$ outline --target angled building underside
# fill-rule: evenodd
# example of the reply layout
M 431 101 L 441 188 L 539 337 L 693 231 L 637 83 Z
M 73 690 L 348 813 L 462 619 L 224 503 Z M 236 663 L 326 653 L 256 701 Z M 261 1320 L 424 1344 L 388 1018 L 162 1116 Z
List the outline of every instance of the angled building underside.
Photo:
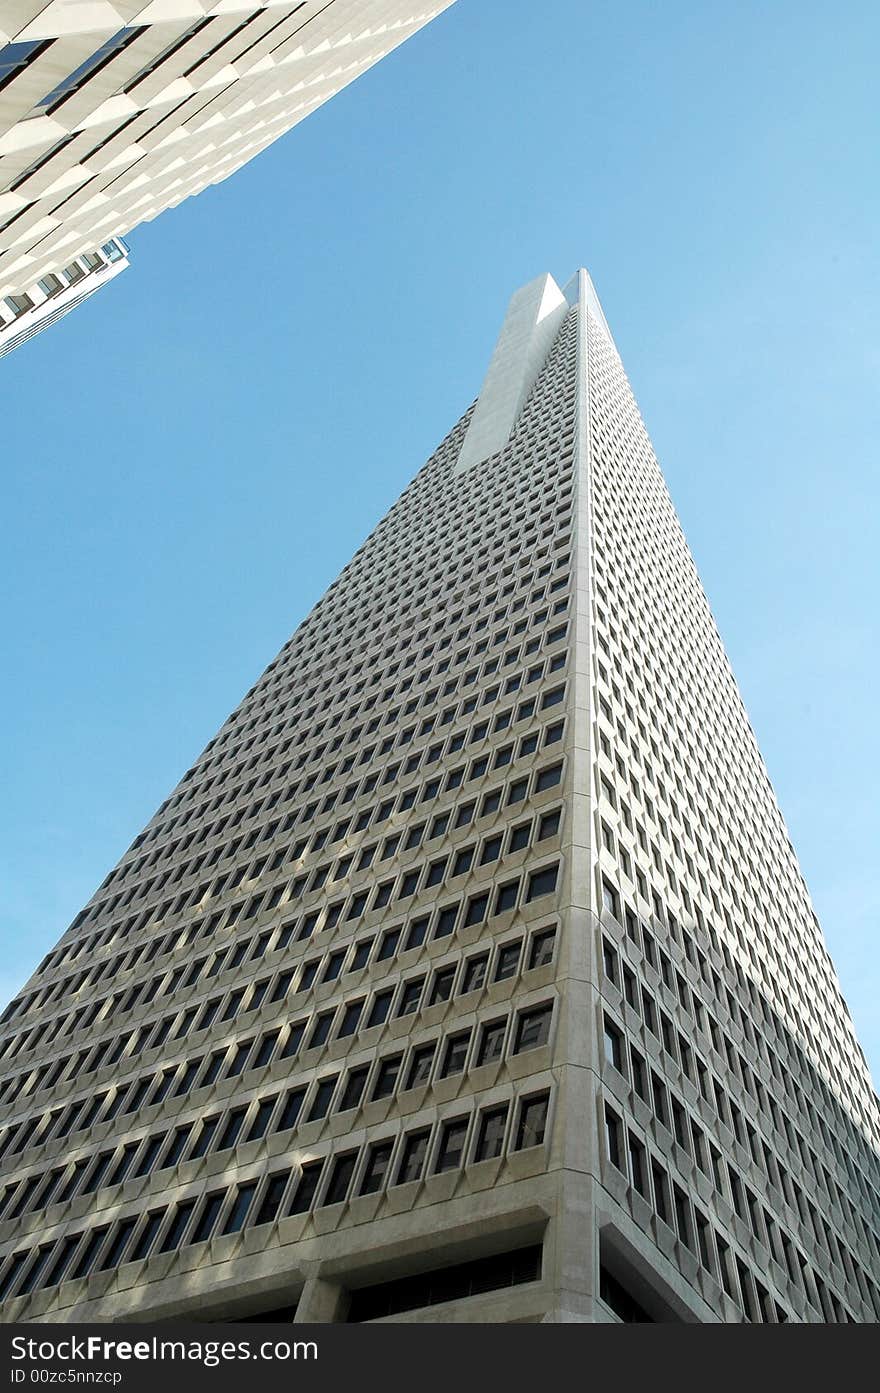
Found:
M 0 357 L 4 356 L 59 320 L 120 274 L 129 264 L 128 249 L 121 239 L 112 239 L 93 252 L 76 257 L 56 274 L 47 274 L 21 294 L 4 297 L 0 302 Z
M 149 0 L 88 0 L 72 5 L 62 0 L 17 0 L 0 12 L 0 296 L 20 294 L 39 280 L 233 172 L 446 9 L 454 0 L 302 0 L 298 3 L 245 0 Z
M 188 772 L 2 1018 L 0 1296 L 6 1321 L 286 1317 L 300 1321 L 874 1321 L 878 1319 L 878 1104 L 792 848 L 689 551 L 588 275 L 581 271 L 563 292 L 546 276 L 514 295 L 482 392 Z

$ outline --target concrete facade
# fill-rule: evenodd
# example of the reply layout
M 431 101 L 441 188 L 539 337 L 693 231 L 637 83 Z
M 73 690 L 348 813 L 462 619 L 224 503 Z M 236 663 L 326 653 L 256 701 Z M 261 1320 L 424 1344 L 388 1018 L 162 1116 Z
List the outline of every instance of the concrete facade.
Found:
M 303 0 L 297 3 L 248 0 L 148 0 L 85 0 L 72 6 L 64 0 L 11 0 L 0 13 L 0 296 L 19 293 L 73 260 L 232 173 L 451 5 L 451 0 Z
M 113 238 L 99 248 L 76 258 L 57 273 L 45 276 L 27 288 L 26 292 L 0 300 L 0 357 L 4 356 L 59 320 L 116 277 L 129 266 L 128 248 L 119 238 Z
M 875 1321 L 879 1318 L 877 1101 L 705 596 L 588 275 L 581 271 L 562 293 L 547 277 L 515 295 L 484 390 L 187 773 L 1 1019 L 0 1300 L 6 1321 L 275 1317 L 303 1321 Z M 536 349 L 544 305 L 557 321 Z

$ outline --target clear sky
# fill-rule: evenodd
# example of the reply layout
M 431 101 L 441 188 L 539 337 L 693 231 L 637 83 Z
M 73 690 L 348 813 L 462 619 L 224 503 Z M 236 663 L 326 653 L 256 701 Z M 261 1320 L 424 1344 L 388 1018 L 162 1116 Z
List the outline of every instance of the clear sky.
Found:
M 0 364 L 4 627 L 0 855 L 4 918 L 0 997 L 13 994 L 478 390 L 510 292 L 535 275 L 590 267 L 698 563 L 866 1051 L 880 1077 L 877 696 L 878 690 L 877 443 L 880 438 L 878 70 L 880 12 L 874 0 L 736 0 L 460 0 L 450 11 L 236 175 L 131 234 L 132 266 L 110 288 Z

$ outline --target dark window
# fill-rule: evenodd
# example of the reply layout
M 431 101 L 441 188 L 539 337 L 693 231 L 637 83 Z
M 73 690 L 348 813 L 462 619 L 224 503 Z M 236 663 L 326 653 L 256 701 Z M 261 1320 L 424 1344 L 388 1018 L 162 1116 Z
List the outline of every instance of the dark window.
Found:
M 473 862 L 475 847 L 469 846 L 458 851 L 455 856 L 453 863 L 452 872 L 453 876 L 464 874 L 469 871 Z
M 422 945 L 425 940 L 430 919 L 426 916 L 422 916 L 410 923 L 405 943 L 405 949 L 408 950 Z
M 265 1135 L 271 1117 L 277 1102 L 277 1096 L 261 1100 L 258 1106 L 246 1138 L 248 1142 L 260 1139 Z
M 529 878 L 526 899 L 528 903 L 541 896 L 552 893 L 556 888 L 558 865 L 554 864 L 541 870 L 532 873 Z
M 282 1131 L 288 1130 L 294 1126 L 298 1119 L 306 1091 L 305 1087 L 299 1087 L 290 1091 L 287 1095 L 279 1117 L 276 1130 Z
M 161 1169 L 173 1167 L 177 1164 L 185 1148 L 191 1133 L 193 1124 L 189 1123 L 175 1129 L 172 1141 L 162 1161 Z
M 495 981 L 500 981 L 515 975 L 518 969 L 522 944 L 521 939 L 514 942 L 503 945 L 499 947 L 495 973 Z
M 207 1240 L 211 1235 L 215 1226 L 226 1195 L 225 1190 L 207 1196 L 193 1232 L 191 1241 L 195 1243 Z
M 202 1124 L 196 1141 L 190 1154 L 190 1159 L 194 1159 L 205 1155 L 212 1141 L 217 1129 L 219 1118 L 215 1116 L 204 1120 Z
M 278 1214 L 290 1175 L 290 1170 L 276 1173 L 269 1178 L 254 1222 L 258 1225 L 265 1223 L 272 1222 Z
M 458 913 L 458 906 L 450 906 L 441 910 L 438 916 L 434 937 L 438 938 L 450 935 L 453 932 Z
M 503 1149 L 508 1109 L 507 1104 L 488 1110 L 481 1115 L 476 1148 L 475 1159 L 479 1161 L 500 1156 Z
M 324 1164 L 322 1160 L 314 1160 L 310 1165 L 302 1167 L 302 1173 L 290 1209 L 291 1215 L 300 1215 L 311 1209 Z
M 411 1088 L 426 1083 L 430 1075 L 434 1057 L 436 1046 L 433 1042 L 431 1044 L 419 1047 L 413 1051 L 406 1087 Z
M 480 860 L 482 864 L 487 864 L 498 859 L 501 852 L 502 838 L 500 834 L 486 839 L 484 843 Z
M 624 1072 L 622 1035 L 615 1025 L 605 1016 L 604 1025 L 604 1049 L 606 1060 L 620 1072 Z
M 512 829 L 509 838 L 508 851 L 509 855 L 527 847 L 529 843 L 531 828 L 531 821 L 520 824 Z
M 223 1229 L 224 1234 L 239 1232 L 244 1223 L 256 1189 L 256 1183 L 247 1183 L 238 1187 L 234 1201 Z
M 331 1010 L 318 1016 L 309 1038 L 307 1048 L 311 1049 L 324 1044 L 329 1036 L 335 1012 Z
M 352 1034 L 356 1031 L 364 1005 L 363 1000 L 346 1004 L 338 1033 L 338 1038 L 343 1038 Z
M 488 892 L 471 898 L 468 903 L 464 923 L 466 928 L 481 923 L 486 917 L 489 899 Z
M 356 944 L 349 971 L 359 970 L 365 966 L 368 960 L 374 940 L 372 938 L 360 941 Z
M 408 1134 L 405 1140 L 396 1179 L 396 1184 L 402 1184 L 420 1179 L 424 1166 L 429 1136 L 429 1131 L 422 1131 Z
M 456 966 L 451 966 L 435 973 L 429 1001 L 429 1005 L 448 1000 L 451 995 L 456 973 Z
M 388 1016 L 393 996 L 393 990 L 386 990 L 376 994 L 366 1022 L 367 1028 L 384 1023 Z
M 606 1105 L 605 1110 L 605 1131 L 606 1153 L 611 1163 L 618 1169 L 625 1172 L 622 1144 L 622 1125 L 620 1119 L 614 1111 Z
M 462 993 L 467 993 L 481 988 L 485 983 L 488 965 L 488 954 L 484 954 L 468 959 L 465 964 L 461 989 Z
M 411 1014 L 417 1011 L 421 997 L 425 978 L 418 978 L 405 983 L 401 991 L 400 999 L 396 1014 L 399 1017 Z
M 386 932 L 383 936 L 377 957 L 377 961 L 382 961 L 394 956 L 397 950 L 401 932 L 400 928 L 396 928 Z
M 370 1149 L 369 1156 L 360 1187 L 360 1194 L 365 1195 L 375 1193 L 382 1189 L 386 1179 L 393 1149 L 393 1141 L 383 1141 L 374 1144 Z
M 329 1109 L 338 1079 L 338 1074 L 319 1081 L 307 1120 L 310 1122 L 325 1117 Z
M 358 1152 L 352 1152 L 335 1158 L 329 1182 L 321 1204 L 327 1206 L 343 1202 L 347 1196 L 357 1159 Z
M 403 1055 L 395 1055 L 381 1061 L 377 1073 L 372 1095 L 373 1100 L 393 1095 L 395 1090 Z
M 221 1151 L 235 1145 L 243 1125 L 247 1109 L 243 1107 L 234 1110 L 229 1115 L 218 1142 L 216 1150 Z
M 346 1111 L 358 1106 L 361 1100 L 369 1070 L 368 1066 L 362 1066 L 349 1072 L 339 1105 L 338 1111 Z
M 87 1275 L 93 1268 L 98 1255 L 109 1230 L 109 1226 L 105 1226 L 93 1231 L 81 1251 L 77 1262 L 71 1274 L 74 1278 L 79 1278 Z
M 562 772 L 562 764 L 558 763 L 554 765 L 539 771 L 535 780 L 535 792 L 538 793 L 555 786 L 560 783 Z
M 468 1128 L 467 1119 L 457 1119 L 443 1124 L 435 1169 L 439 1173 L 460 1167 L 463 1160 L 464 1147 Z
M 555 945 L 556 931 L 554 927 L 534 934 L 531 941 L 528 963 L 530 970 L 545 965 L 552 960 Z
M 160 1253 L 171 1251 L 180 1246 L 192 1215 L 196 1203 L 195 1199 L 185 1201 L 179 1205 L 166 1232 L 159 1249 Z
M 477 1064 L 481 1065 L 498 1060 L 502 1055 L 507 1022 L 505 1018 L 485 1024 L 482 1028 Z
M 514 1054 L 544 1045 L 549 1037 L 552 1007 L 549 1003 L 531 1010 L 522 1012 L 518 1018 Z
M 155 1163 L 166 1137 L 167 1133 L 161 1133 L 158 1137 L 154 1137 L 148 1140 L 142 1153 L 134 1173 L 135 1178 L 148 1174 Z
M 600 1269 L 600 1296 L 605 1305 L 624 1323 L 652 1323 L 653 1319 L 635 1299 L 603 1265 Z
M 496 915 L 510 911 L 515 907 L 519 888 L 519 878 L 500 887 L 497 892 L 494 911 Z
M 446 1077 L 461 1072 L 464 1068 L 470 1037 L 470 1030 L 451 1036 L 447 1041 L 440 1073 L 441 1077 Z

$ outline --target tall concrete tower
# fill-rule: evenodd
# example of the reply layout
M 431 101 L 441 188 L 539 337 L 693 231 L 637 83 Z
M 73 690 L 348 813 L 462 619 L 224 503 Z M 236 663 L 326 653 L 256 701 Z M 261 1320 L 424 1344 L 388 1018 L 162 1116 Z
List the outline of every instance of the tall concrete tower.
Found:
M 481 393 L 103 883 L 2 1019 L 0 1297 L 6 1321 L 277 1317 L 301 1321 L 873 1321 L 878 1319 L 878 1103 L 759 752 L 695 569 L 591 282 L 583 271 L 563 291 L 546 275 L 514 295 Z

